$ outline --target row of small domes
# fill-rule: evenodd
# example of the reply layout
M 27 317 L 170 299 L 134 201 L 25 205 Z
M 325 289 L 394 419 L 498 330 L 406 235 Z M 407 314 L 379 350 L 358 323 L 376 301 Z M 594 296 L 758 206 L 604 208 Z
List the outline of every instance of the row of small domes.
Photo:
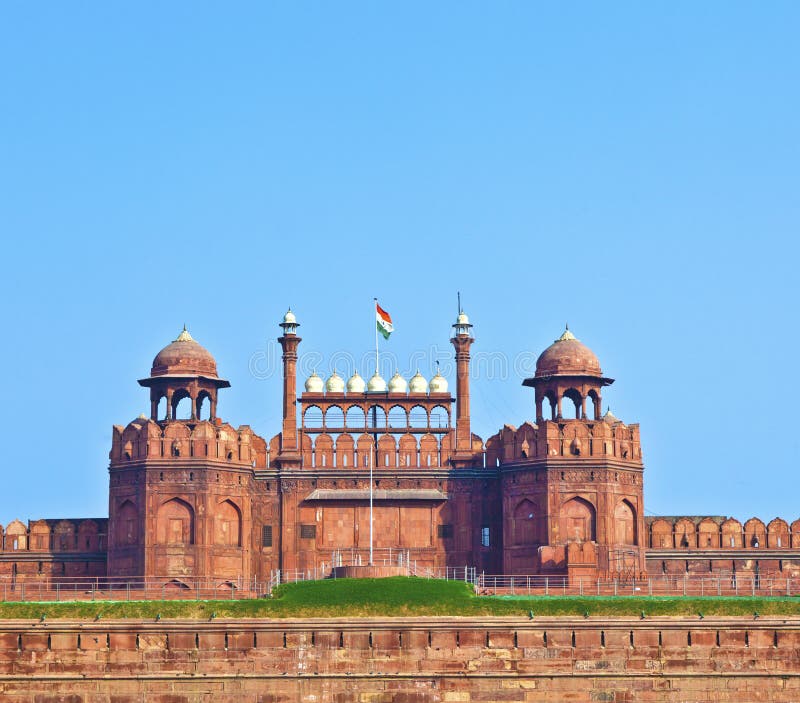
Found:
M 311 393 L 323 393 L 323 388 L 330 393 L 342 393 L 346 391 L 350 393 L 379 392 L 400 393 L 423 394 L 429 391 L 433 393 L 446 393 L 448 389 L 448 382 L 439 372 L 428 382 L 418 371 L 408 382 L 397 371 L 388 383 L 377 372 L 366 382 L 356 371 L 346 382 L 336 371 L 325 381 L 314 372 L 305 380 L 305 391 Z

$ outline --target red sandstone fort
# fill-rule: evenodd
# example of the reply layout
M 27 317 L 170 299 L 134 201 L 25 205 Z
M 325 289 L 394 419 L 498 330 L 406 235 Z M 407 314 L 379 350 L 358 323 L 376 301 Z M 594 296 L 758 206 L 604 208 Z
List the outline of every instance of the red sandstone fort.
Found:
M 373 547 L 385 558 L 426 567 L 473 566 L 480 572 L 630 580 L 653 574 L 711 574 L 757 578 L 772 574 L 793 575 L 800 553 L 800 520 L 745 521 L 711 515 L 644 519 L 642 451 L 638 426 L 601 413 L 602 391 L 614 381 L 604 375 L 596 355 L 567 330 L 538 357 L 535 374 L 521 384 L 532 389 L 536 421 L 504 426 L 486 441 L 472 432 L 470 420 L 470 349 L 474 340 L 468 317 L 461 311 L 453 327 L 456 368 L 454 395 L 440 373 L 427 380 L 418 372 L 407 380 L 396 374 L 387 382 L 377 373 L 366 381 L 357 372 L 346 381 L 335 372 L 325 381 L 314 373 L 297 390 L 298 321 L 290 310 L 280 324 L 283 355 L 282 428 L 269 440 L 256 435 L 248 425 L 234 428 L 218 416 L 218 392 L 231 384 L 219 376 L 214 357 L 185 330 L 155 356 L 149 376 L 138 381 L 150 394 L 150 412 L 111 431 L 109 518 L 15 520 L 2 531 L 0 575 L 14 584 L 84 577 L 162 578 L 171 583 L 199 577 L 229 584 L 266 580 L 274 571 L 314 570 L 317 574 L 343 564 L 366 564 L 370 556 L 370 493 L 373 504 Z

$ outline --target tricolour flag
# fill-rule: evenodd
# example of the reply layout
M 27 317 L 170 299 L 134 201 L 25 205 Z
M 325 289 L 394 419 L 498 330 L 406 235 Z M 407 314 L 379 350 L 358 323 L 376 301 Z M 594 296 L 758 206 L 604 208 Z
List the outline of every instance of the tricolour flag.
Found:
M 390 335 L 394 330 L 391 318 L 388 312 L 382 309 L 376 302 L 376 318 L 377 330 L 383 335 L 384 339 L 388 339 Z

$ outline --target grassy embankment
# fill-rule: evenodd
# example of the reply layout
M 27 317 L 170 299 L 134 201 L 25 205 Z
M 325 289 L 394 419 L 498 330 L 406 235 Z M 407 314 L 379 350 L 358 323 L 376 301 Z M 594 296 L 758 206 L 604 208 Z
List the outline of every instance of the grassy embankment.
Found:
M 729 615 L 752 616 L 756 611 L 761 615 L 800 615 L 800 598 L 654 597 L 639 596 L 599 597 L 557 596 L 504 598 L 475 596 L 468 585 L 460 582 L 397 577 L 384 579 L 348 579 L 317 581 L 282 585 L 275 590 L 273 598 L 248 600 L 188 601 L 17 603 L 0 603 L 0 618 L 29 619 L 88 618 L 172 618 L 208 619 L 214 613 L 218 617 L 249 618 L 411 616 L 531 616 L 613 616 L 699 616 Z

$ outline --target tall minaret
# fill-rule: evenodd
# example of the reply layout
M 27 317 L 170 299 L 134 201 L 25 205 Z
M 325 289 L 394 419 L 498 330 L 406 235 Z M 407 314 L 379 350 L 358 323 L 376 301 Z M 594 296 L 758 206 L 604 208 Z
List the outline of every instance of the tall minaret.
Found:
M 278 340 L 282 347 L 283 377 L 283 411 L 280 453 L 277 459 L 281 468 L 295 468 L 300 466 L 301 455 L 298 440 L 296 403 L 297 395 L 296 367 L 297 363 L 297 351 L 301 338 L 295 334 L 299 325 L 293 312 L 289 309 L 279 326 L 283 329 L 283 334 Z
M 456 427 L 454 453 L 452 458 L 455 466 L 465 466 L 472 461 L 472 438 L 470 418 L 470 393 L 469 384 L 470 362 L 470 347 L 474 340 L 470 331 L 473 326 L 459 304 L 459 311 L 456 323 L 453 325 L 454 335 L 450 340 L 455 349 L 457 378 L 456 383 Z

